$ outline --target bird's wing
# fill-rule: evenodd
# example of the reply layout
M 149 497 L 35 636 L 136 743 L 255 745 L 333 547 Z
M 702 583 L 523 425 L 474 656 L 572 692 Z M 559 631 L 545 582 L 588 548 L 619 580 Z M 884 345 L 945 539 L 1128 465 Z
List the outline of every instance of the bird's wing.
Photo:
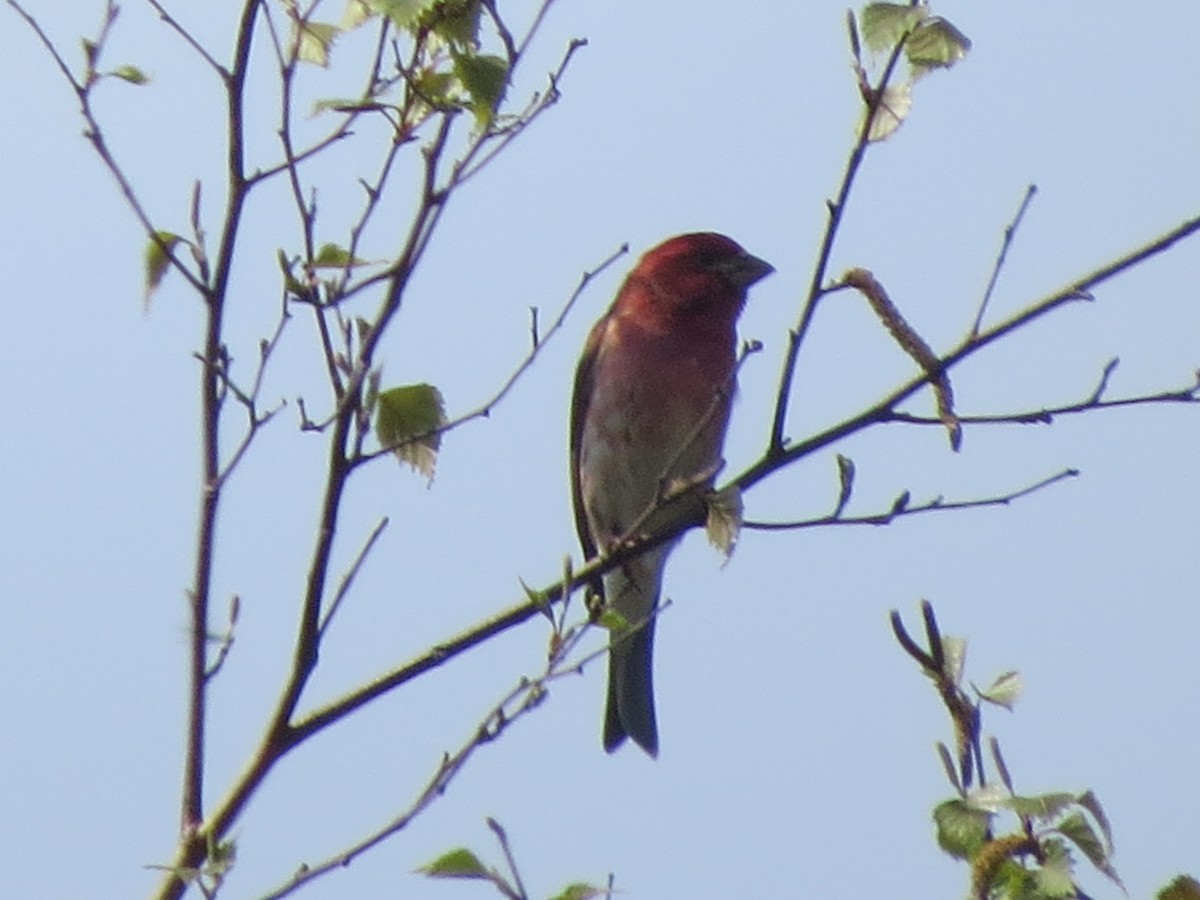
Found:
M 577 532 L 586 560 L 598 555 L 598 548 L 591 533 L 583 500 L 580 468 L 583 434 L 593 388 L 594 367 L 601 336 L 608 320 L 606 315 L 592 330 L 587 340 L 584 351 L 576 371 L 572 403 L 570 430 L 570 470 L 573 507 Z

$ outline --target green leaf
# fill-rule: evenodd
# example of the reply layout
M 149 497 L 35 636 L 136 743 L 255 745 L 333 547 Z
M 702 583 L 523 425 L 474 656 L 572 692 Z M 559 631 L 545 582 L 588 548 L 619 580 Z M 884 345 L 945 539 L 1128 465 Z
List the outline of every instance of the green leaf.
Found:
M 508 64 L 503 58 L 492 55 L 477 55 L 458 53 L 454 55 L 454 72 L 470 97 L 468 104 L 481 131 L 490 124 L 507 88 L 508 78 Z
M 367 261 L 351 256 L 348 250 L 334 243 L 325 243 L 319 249 L 312 263 L 314 268 L 328 268 L 343 269 L 348 265 L 352 267 L 366 265 Z
M 1088 858 L 1096 869 L 1103 873 L 1120 886 L 1122 882 L 1111 864 L 1111 847 L 1096 832 L 1087 818 L 1079 811 L 1065 817 L 1055 825 L 1056 830 L 1075 844 Z
M 286 255 L 282 249 L 277 249 L 277 259 L 284 281 L 285 290 L 290 294 L 297 297 L 304 297 L 308 295 L 309 291 L 292 273 L 292 266 Z
M 891 49 L 908 32 L 915 28 L 928 14 L 928 9 L 923 5 L 914 6 L 905 4 L 879 2 L 869 4 L 863 8 L 860 18 L 861 31 L 863 40 L 869 49 L 876 52 Z
M 840 516 L 851 498 L 855 474 L 855 465 L 852 459 L 839 453 L 836 458 L 839 477 L 839 495 L 835 509 L 834 516 Z
M 944 671 L 956 687 L 960 683 L 964 667 L 967 648 L 967 641 L 960 637 L 949 635 L 942 635 L 942 651 L 945 662 Z
M 351 31 L 378 14 L 366 0 L 348 0 L 339 25 L 345 31 Z
M 606 607 L 598 618 L 597 623 L 602 627 L 613 632 L 619 632 L 629 628 L 631 624 L 624 616 L 611 607 Z
M 739 538 L 743 519 L 743 504 L 741 492 L 735 485 L 710 496 L 707 501 L 707 514 L 705 528 L 708 539 L 712 545 L 722 552 L 726 560 L 731 557 Z
M 947 853 L 957 858 L 968 859 L 976 853 L 986 840 L 991 817 L 989 813 L 971 807 L 967 802 L 956 798 L 942 803 L 935 807 L 933 814 L 939 846 Z
M 435 878 L 490 879 L 490 873 L 473 852 L 465 848 L 457 848 L 446 853 L 432 862 L 417 869 L 417 872 Z
M 312 111 L 313 115 L 327 111 L 346 112 L 365 112 L 390 109 L 395 109 L 394 104 L 388 104 L 369 98 L 360 99 L 346 98 L 326 98 L 315 102 Z
M 920 23 L 905 44 L 905 54 L 910 64 L 919 69 L 948 68 L 965 58 L 971 47 L 971 41 L 951 23 L 940 17 L 932 17 Z
M 115 69 L 109 74 L 135 85 L 143 85 L 149 82 L 150 78 L 139 68 L 135 66 L 126 64 Z
M 297 55 L 299 60 L 324 67 L 328 66 L 330 53 L 335 39 L 342 32 L 338 25 L 327 23 L 309 21 L 296 23 L 299 28 L 299 39 Z
M 1054 839 L 1049 839 L 1041 843 L 1043 859 L 1040 867 L 1033 873 L 1033 883 L 1040 897 L 1051 898 L 1064 898 L 1077 896 L 1073 876 L 1073 869 L 1070 854 L 1062 842 Z
M 912 106 L 912 97 L 911 84 L 906 82 L 890 85 L 885 88 L 881 99 L 876 107 L 868 132 L 868 141 L 873 142 L 880 142 L 890 137 L 908 117 Z
M 400 461 L 408 464 L 428 480 L 432 482 L 441 435 L 438 431 L 446 422 L 443 399 L 437 387 L 422 383 L 393 388 L 379 393 L 375 424 L 377 438 L 382 446 L 393 450 Z
M 430 108 L 437 110 L 461 107 L 461 92 L 459 83 L 455 76 L 448 72 L 440 72 L 430 67 L 421 72 L 413 79 L 412 88 L 420 102 L 420 113 L 417 118 L 423 118 Z
M 153 240 L 149 241 L 144 254 L 144 267 L 145 283 L 144 298 L 147 303 L 160 284 L 171 263 L 169 252 L 183 239 L 177 234 L 167 231 L 156 231 L 157 241 Z
M 1023 684 L 1020 674 L 1015 671 L 1008 671 L 999 676 L 985 689 L 978 691 L 980 698 L 986 701 L 1003 707 L 1011 711 L 1023 689 Z
M 1004 786 L 999 784 L 991 784 L 971 791 L 966 799 L 967 804 L 972 808 L 992 814 L 1000 811 L 1008 807 L 1011 796 Z
M 478 38 L 482 6 L 479 0 L 438 0 L 420 17 L 419 26 L 429 30 L 449 46 L 457 50 L 468 51 L 476 49 L 479 43 Z
M 366 0 L 366 4 L 372 11 L 387 16 L 398 29 L 408 29 L 416 23 L 420 15 L 435 4 L 438 0 Z
M 1098 798 L 1093 791 L 1087 790 L 1076 798 L 1076 802 L 1095 819 L 1101 830 L 1105 840 L 1109 846 L 1113 846 L 1113 838 L 1110 823 Z
M 1006 857 L 996 868 L 989 881 L 990 888 L 989 897 L 1002 898 L 1006 900 L 1034 900 L 1038 897 L 1034 882 L 1034 874 L 1013 860 Z
M 1053 792 L 1030 797 L 1014 796 L 1005 801 L 1005 805 L 1019 816 L 1025 816 L 1044 822 L 1050 821 L 1076 803 L 1075 795 L 1063 792 Z
M 1156 900 L 1200 900 L 1200 882 L 1190 876 L 1181 874 L 1159 892 L 1156 896 Z
M 593 900 L 598 897 L 605 896 L 607 892 L 605 889 L 600 888 L 584 883 L 573 883 L 565 888 L 564 890 L 549 900 Z

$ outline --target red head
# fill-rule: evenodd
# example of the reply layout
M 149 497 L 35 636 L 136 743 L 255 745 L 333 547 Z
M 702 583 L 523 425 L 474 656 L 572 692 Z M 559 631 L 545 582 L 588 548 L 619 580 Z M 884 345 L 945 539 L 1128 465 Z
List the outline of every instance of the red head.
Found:
M 671 238 L 645 253 L 631 273 L 618 301 L 620 307 L 636 304 L 640 315 L 650 315 L 656 318 L 671 318 L 681 315 L 699 314 L 734 319 L 740 313 L 749 286 L 774 271 L 772 266 L 750 254 L 730 238 L 715 233 L 701 232 L 681 235 Z

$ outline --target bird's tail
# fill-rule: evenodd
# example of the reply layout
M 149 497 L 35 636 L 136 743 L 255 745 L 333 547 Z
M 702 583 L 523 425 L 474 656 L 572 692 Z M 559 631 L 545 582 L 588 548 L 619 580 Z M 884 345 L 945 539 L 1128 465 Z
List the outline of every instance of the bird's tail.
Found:
M 605 750 L 612 753 L 629 737 L 652 757 L 656 757 L 658 752 L 658 737 L 655 713 L 652 675 L 653 643 L 655 620 L 652 615 L 641 623 L 632 626 L 635 630 L 614 635 L 614 643 L 610 651 L 608 691 L 603 740 Z

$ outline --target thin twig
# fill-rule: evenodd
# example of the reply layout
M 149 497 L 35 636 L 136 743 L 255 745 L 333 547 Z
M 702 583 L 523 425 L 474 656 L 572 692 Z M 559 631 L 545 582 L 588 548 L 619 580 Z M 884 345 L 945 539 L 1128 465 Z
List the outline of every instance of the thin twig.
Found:
M 155 10 L 161 19 L 173 30 L 224 80 L 229 77 L 229 71 L 214 58 L 198 41 L 190 31 L 182 26 L 165 8 L 158 0 L 144 0 L 148 5 Z
M 1108 400 L 1102 399 L 1094 395 L 1083 401 L 1035 410 L 995 414 L 961 415 L 957 419 L 964 424 L 1052 424 L 1054 417 L 1102 410 L 1149 404 L 1161 404 L 1180 403 L 1189 404 L 1200 403 L 1200 373 L 1189 387 L 1150 394 Z M 941 419 L 896 411 L 890 411 L 880 420 L 920 425 L 942 425 Z
M 332 871 L 348 866 L 364 853 L 400 832 L 445 793 L 449 785 L 478 749 L 494 741 L 513 724 L 538 707 L 548 693 L 548 686 L 557 680 L 574 676 L 586 666 L 609 653 L 608 645 L 586 653 L 581 658 L 569 660 L 570 656 L 594 626 L 585 621 L 568 633 L 563 652 L 549 656 L 544 672 L 535 679 L 523 678 L 487 713 L 468 739 L 454 753 L 442 756 L 426 784 L 406 809 L 347 848 L 318 863 L 302 865 L 287 883 L 264 896 L 261 900 L 279 900 L 306 884 Z
M 947 501 L 940 496 L 917 506 L 906 505 L 901 508 L 891 507 L 888 511 L 872 514 L 846 516 L 838 512 L 815 518 L 778 522 L 756 521 L 743 521 L 742 526 L 747 529 L 769 531 L 798 530 L 817 527 L 865 525 L 887 525 L 900 518 L 926 513 L 1009 505 L 1013 502 L 1062 481 L 1077 477 L 1079 470 L 1068 468 L 1021 489 L 994 496 L 969 500 Z
M 1090 296 L 1091 290 L 1200 231 L 1200 215 L 1184 222 L 1162 235 L 1047 295 L 1030 306 L 985 330 L 939 358 L 940 367 L 946 371 L 1012 332 L 1071 302 Z M 797 444 L 790 444 L 780 450 L 770 446 L 759 459 L 729 481 L 744 492 L 783 466 L 872 425 L 889 420 L 896 415 L 895 408 L 925 386 L 928 378 L 922 375 L 900 386 L 862 412 Z
M 516 889 L 515 897 L 519 900 L 527 900 L 528 895 L 522 880 L 505 831 L 495 819 L 488 817 L 487 822 L 488 826 L 496 836 L 514 881 Z
M 319 625 L 319 638 L 323 638 L 324 634 L 348 592 L 355 578 L 375 544 L 389 524 L 389 519 L 385 516 L 377 524 L 343 576 L 333 597 Z
M 765 457 L 772 458 L 783 452 L 786 442 L 785 427 L 790 394 L 800 347 L 810 327 L 818 302 L 823 294 L 828 264 L 855 178 L 870 142 L 870 129 L 883 98 L 884 92 L 900 59 L 905 39 L 897 42 L 867 103 L 867 108 L 857 140 L 848 158 L 846 168 L 835 200 L 827 204 L 828 219 L 798 323 L 789 333 L 789 341 L 781 374 Z
M 1037 191 L 1037 184 L 1029 184 L 1017 212 L 1012 220 L 1005 229 L 1001 246 L 996 259 L 987 285 L 968 336 L 972 338 L 978 334 L 986 311 L 1016 232 Z
M 449 420 L 439 428 L 413 436 L 404 442 L 361 455 L 354 459 L 354 465 L 362 464 L 379 457 L 393 454 L 398 447 L 427 440 L 431 437 L 443 435 L 477 419 L 489 417 L 494 409 L 506 398 L 523 375 L 527 372 L 550 341 L 561 329 L 571 311 L 590 283 L 629 251 L 628 244 L 623 244 L 595 267 L 582 273 L 579 281 L 549 328 L 537 343 L 533 345 L 520 362 L 494 392 L 481 404 Z

